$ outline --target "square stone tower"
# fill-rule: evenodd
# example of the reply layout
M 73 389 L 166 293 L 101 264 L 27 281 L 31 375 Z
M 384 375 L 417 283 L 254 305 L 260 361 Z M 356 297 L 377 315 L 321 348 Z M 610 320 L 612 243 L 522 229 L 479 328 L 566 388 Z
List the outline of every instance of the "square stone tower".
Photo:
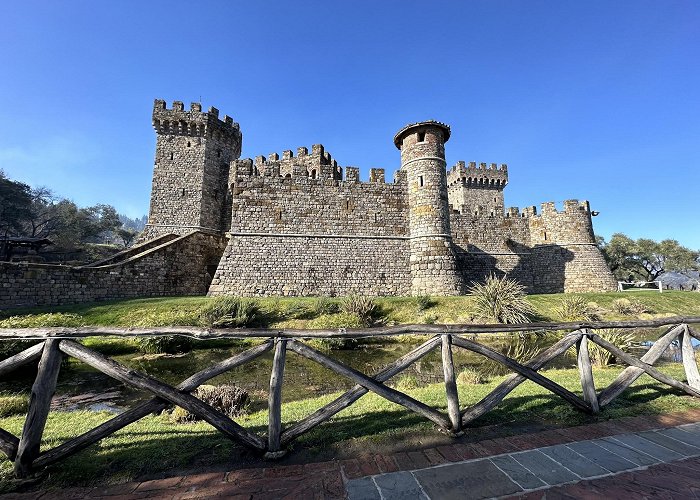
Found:
M 141 239 L 145 240 L 165 234 L 184 234 L 196 230 L 219 234 L 228 229 L 223 226 L 230 162 L 240 157 L 242 138 L 239 125 L 227 115 L 220 121 L 218 109 L 212 107 L 206 112 L 202 112 L 201 103 L 192 103 L 188 112 L 181 101 L 175 101 L 171 109 L 167 109 L 165 101 L 157 99 L 154 103 L 153 114 L 153 126 L 157 134 L 155 161 L 148 223 Z

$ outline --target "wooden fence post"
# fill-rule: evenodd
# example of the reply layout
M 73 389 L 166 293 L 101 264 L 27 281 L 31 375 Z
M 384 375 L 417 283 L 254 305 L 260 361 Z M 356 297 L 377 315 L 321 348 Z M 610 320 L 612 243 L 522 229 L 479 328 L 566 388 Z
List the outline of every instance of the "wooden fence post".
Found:
M 451 335 L 447 334 L 442 334 L 441 339 L 442 344 L 441 347 L 442 361 L 445 385 L 448 413 L 451 425 L 451 431 L 455 434 L 461 434 L 461 418 L 458 393 L 456 384 L 451 343 Z
M 268 437 L 268 450 L 265 454 L 265 458 L 278 458 L 284 455 L 285 451 L 280 451 L 281 421 L 281 413 L 282 393 L 283 377 L 286 355 L 287 339 L 278 339 L 276 342 L 270 381 L 269 402 Z
M 47 340 L 44 344 L 43 351 L 39 362 L 37 376 L 32 388 L 28 412 L 20 439 L 14 464 L 15 472 L 18 477 L 25 477 L 29 474 L 33 460 L 39 455 L 41 440 L 50 408 L 50 403 L 55 391 L 62 355 L 59 349 L 59 340 Z
M 683 325 L 683 331 L 681 335 L 681 351 L 684 368 L 688 385 L 695 389 L 700 390 L 700 375 L 697 364 L 695 355 L 695 351 L 692 345 L 690 332 L 688 326 L 689 325 Z
M 598 399 L 596 392 L 588 346 L 588 335 L 591 333 L 586 329 L 581 337 L 576 343 L 577 351 L 577 361 L 583 393 L 583 399 L 591 405 L 591 409 L 593 413 L 598 413 L 600 410 Z

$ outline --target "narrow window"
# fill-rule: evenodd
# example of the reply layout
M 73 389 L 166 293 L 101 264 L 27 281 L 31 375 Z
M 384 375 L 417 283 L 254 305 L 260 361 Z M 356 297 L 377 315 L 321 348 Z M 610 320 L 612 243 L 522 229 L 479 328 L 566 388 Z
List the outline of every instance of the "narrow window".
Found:
M 419 176 L 419 187 L 423 187 L 424 185 L 424 178 L 423 176 Z
M 317 172 L 315 169 L 311 171 L 311 177 L 312 179 L 316 179 L 317 173 Z
M 424 142 L 425 140 L 425 132 L 418 132 L 417 136 L 418 138 L 418 142 Z
M 189 141 L 188 140 L 187 145 L 188 148 L 191 147 L 191 142 Z
M 494 202 L 497 202 L 497 198 L 494 198 Z
M 548 237 L 547 238 L 547 233 L 546 230 L 543 234 L 544 240 L 547 241 Z
M 185 194 L 185 188 L 182 188 L 181 191 L 181 196 L 183 196 L 184 198 Z
M 221 153 L 222 153 L 221 149 L 217 149 L 217 157 L 221 157 Z
M 174 154 L 172 151 L 170 154 L 170 160 L 173 160 L 174 158 Z

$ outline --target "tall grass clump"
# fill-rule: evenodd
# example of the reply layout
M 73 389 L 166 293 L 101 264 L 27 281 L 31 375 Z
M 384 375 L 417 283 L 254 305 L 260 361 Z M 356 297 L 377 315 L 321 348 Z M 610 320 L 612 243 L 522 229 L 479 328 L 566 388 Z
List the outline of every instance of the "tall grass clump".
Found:
M 422 312 L 434 306 L 436 302 L 431 296 L 427 295 L 420 295 L 415 297 L 416 304 L 417 306 L 418 312 Z
M 469 294 L 473 300 L 474 310 L 477 316 L 483 319 L 497 323 L 514 324 L 530 322 L 536 311 L 526 300 L 525 287 L 514 280 L 509 279 L 505 276 L 500 278 L 492 275 L 483 283 L 472 282 L 472 287 Z
M 596 308 L 587 302 L 583 297 L 575 295 L 570 295 L 564 297 L 558 307 L 555 308 L 555 313 L 560 320 L 569 322 L 574 321 L 594 321 L 599 319 Z
M 218 386 L 208 385 L 201 385 L 193 393 L 194 396 L 210 406 L 231 418 L 238 417 L 245 414 L 249 403 L 249 393 L 244 389 L 234 385 L 222 385 Z M 180 407 L 175 407 L 171 415 L 172 419 L 178 423 L 185 423 L 200 420 L 199 417 Z
M 652 312 L 650 308 L 638 300 L 634 299 L 621 298 L 619 299 L 615 299 L 612 303 L 612 309 L 617 313 L 623 315 L 636 315 L 641 314 L 648 313 Z
M 628 351 L 635 339 L 634 335 L 627 331 L 619 329 L 603 329 L 595 331 L 600 337 L 624 351 Z M 590 341 L 588 344 L 589 355 L 592 364 L 599 367 L 603 367 L 615 364 L 617 360 L 614 355 L 605 349 Z
M 224 296 L 214 298 L 207 302 L 200 310 L 200 319 L 203 324 L 207 326 L 227 328 L 235 328 L 255 326 L 262 322 L 262 311 L 259 305 L 256 301 L 248 299 L 244 299 L 237 297 Z
M 32 314 L 20 316 L 11 316 L 0 321 L 0 328 L 26 328 L 49 327 L 78 327 L 84 325 L 84 320 L 79 314 L 57 313 L 44 313 L 42 314 Z M 12 356 L 39 342 L 35 340 L 26 340 L 12 339 L 10 340 L 0 340 L 0 361 Z
M 357 316 L 365 327 L 370 326 L 375 319 L 379 316 L 380 312 L 379 306 L 373 298 L 359 295 L 350 295 L 342 300 L 341 305 L 341 311 L 344 313 Z

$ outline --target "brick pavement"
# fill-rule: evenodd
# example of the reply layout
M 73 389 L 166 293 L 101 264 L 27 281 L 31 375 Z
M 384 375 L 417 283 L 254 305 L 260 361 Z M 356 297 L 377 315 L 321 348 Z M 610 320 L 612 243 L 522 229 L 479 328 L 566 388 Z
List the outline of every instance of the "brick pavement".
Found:
M 250 500 L 279 498 L 302 499 L 379 498 L 379 488 L 383 488 L 384 498 L 427 498 L 425 488 L 411 490 L 412 480 L 427 484 L 432 498 L 451 498 L 452 490 L 442 476 L 454 470 L 464 483 L 457 498 L 476 498 L 515 495 L 514 498 L 625 498 L 700 498 L 700 423 L 700 409 L 675 414 L 631 417 L 588 425 L 485 440 L 472 443 L 456 443 L 434 448 L 389 454 L 370 454 L 353 459 L 298 465 L 276 466 L 166 478 L 106 487 L 52 490 L 4 495 L 4 499 L 119 499 L 159 498 L 176 499 L 225 497 Z M 575 466 L 571 461 L 575 453 L 597 453 L 594 460 L 582 460 Z

